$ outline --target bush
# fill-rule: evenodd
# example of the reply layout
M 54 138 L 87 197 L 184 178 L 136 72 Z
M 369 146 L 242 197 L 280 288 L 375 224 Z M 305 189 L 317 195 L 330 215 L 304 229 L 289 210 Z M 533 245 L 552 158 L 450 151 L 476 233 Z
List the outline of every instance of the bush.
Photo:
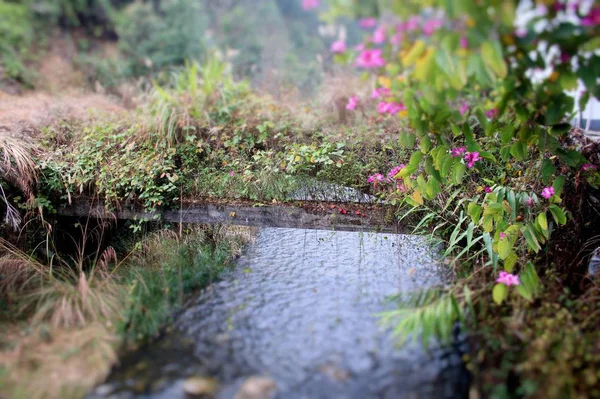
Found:
M 206 15 L 200 2 L 185 0 L 169 0 L 161 2 L 158 12 L 150 3 L 136 3 L 129 6 L 120 14 L 116 18 L 116 32 L 119 38 L 119 46 L 126 58 L 127 68 L 125 73 L 129 76 L 139 76 L 158 71 L 167 66 L 183 65 L 185 61 L 202 60 L 206 52 L 208 44 L 206 39 L 208 26 Z
M 4 77 L 11 78 L 27 84 L 31 84 L 33 79 L 32 73 L 25 67 L 25 60 L 30 57 L 29 52 L 35 37 L 34 30 L 34 16 L 30 9 L 27 5 L 5 2 L 7 1 L 0 1 L 0 41 L 0 62 L 2 69 L 0 69 L 0 80 Z

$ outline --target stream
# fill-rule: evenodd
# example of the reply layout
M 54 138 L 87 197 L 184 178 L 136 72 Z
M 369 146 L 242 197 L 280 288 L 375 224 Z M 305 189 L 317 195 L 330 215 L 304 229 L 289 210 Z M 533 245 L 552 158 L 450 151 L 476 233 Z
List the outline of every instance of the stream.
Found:
M 466 344 L 457 338 L 451 347 L 425 349 L 417 342 L 398 347 L 389 328 L 381 326 L 377 313 L 396 308 L 391 296 L 443 284 L 446 279 L 444 270 L 437 260 L 436 252 L 423 236 L 273 228 L 261 228 L 255 241 L 246 248 L 235 269 L 190 301 L 176 319 L 171 332 L 161 339 L 124 358 L 105 383 L 95 389 L 88 398 L 186 398 L 186 392 L 206 393 L 205 397 L 244 399 L 275 398 L 468 398 L 469 376 L 460 360 Z

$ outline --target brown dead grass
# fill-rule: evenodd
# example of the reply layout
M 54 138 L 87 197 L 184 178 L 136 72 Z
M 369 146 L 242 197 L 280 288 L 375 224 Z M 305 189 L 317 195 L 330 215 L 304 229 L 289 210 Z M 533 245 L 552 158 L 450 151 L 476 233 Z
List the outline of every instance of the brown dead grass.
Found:
M 41 92 L 30 93 L 22 96 L 15 96 L 0 92 L 0 130 L 5 130 L 11 137 L 26 138 L 36 138 L 41 128 L 63 120 L 86 122 L 101 118 L 110 120 L 116 116 L 125 114 L 125 109 L 115 100 L 105 95 L 89 93 L 73 90 L 57 95 Z
M 120 341 L 113 333 L 111 326 L 98 323 L 94 323 L 79 329 L 70 329 L 52 328 L 43 326 L 33 329 L 24 324 L 18 325 L 2 326 L 0 358 L 0 397 L 39 399 L 44 398 L 81 398 L 95 385 L 104 380 L 108 374 L 112 365 L 118 361 L 115 349 Z

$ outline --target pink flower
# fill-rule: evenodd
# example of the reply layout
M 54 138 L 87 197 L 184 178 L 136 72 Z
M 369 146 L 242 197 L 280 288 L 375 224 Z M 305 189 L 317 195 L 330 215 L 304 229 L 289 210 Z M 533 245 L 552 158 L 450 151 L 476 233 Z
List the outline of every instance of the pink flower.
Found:
M 468 47 L 469 44 L 467 39 L 466 36 L 461 36 L 460 41 L 460 47 L 463 49 L 469 48 Z
M 463 116 L 468 112 L 469 108 L 468 104 L 465 102 L 464 101 L 459 110 L 461 116 Z
M 404 168 L 406 166 L 403 164 L 401 164 L 391 169 L 388 173 L 388 177 L 390 178 L 394 178 L 400 171 L 400 170 Z
M 377 19 L 370 17 L 368 18 L 364 18 L 359 20 L 359 26 L 364 29 L 368 29 L 373 28 L 377 25 Z
M 380 27 L 374 31 L 372 38 L 373 43 L 378 44 L 384 43 L 386 39 L 386 33 L 384 28 Z
M 566 4 L 559 2 L 561 1 L 556 1 L 552 6 L 553 11 L 557 12 L 566 10 Z
M 461 156 L 466 153 L 466 147 L 458 147 L 451 150 L 451 155 L 452 157 L 456 157 Z
M 531 197 L 529 197 L 526 202 L 527 206 L 529 207 L 533 207 L 534 205 L 534 199 Z
M 474 166 L 475 162 L 479 161 L 481 159 L 479 153 L 480 152 L 467 152 L 464 157 L 465 161 L 467 162 L 467 166 L 468 168 L 472 168 Z
M 561 63 L 565 64 L 570 62 L 571 58 L 571 55 L 565 52 L 561 52 L 560 59 Z
M 439 19 L 433 19 L 429 20 L 423 24 L 423 34 L 427 36 L 431 35 L 437 30 L 443 26 L 443 20 Z
M 379 68 L 385 66 L 386 62 L 382 57 L 382 49 L 364 49 L 357 58 L 356 63 L 357 67 L 370 68 Z
M 361 52 L 365 49 L 365 44 L 363 43 L 361 43 L 359 44 L 355 46 L 354 45 L 354 50 Z
M 501 241 L 508 236 L 507 235 L 507 234 L 503 232 L 500 232 L 499 235 L 499 240 Z
M 413 16 L 405 23 L 404 28 L 405 31 L 411 32 L 416 30 L 419 29 L 420 18 L 417 16 Z
M 390 38 L 390 43 L 393 45 L 397 46 L 398 45 L 402 42 L 404 35 L 401 33 L 400 32 L 395 34 Z
M 598 168 L 594 165 L 590 163 L 585 163 L 581 168 L 581 170 L 585 172 L 585 171 L 597 169 Z
M 370 176 L 369 176 L 367 181 L 370 183 L 374 183 L 381 182 L 384 180 L 384 176 L 382 174 L 378 173 Z
M 378 104 L 378 111 L 379 113 L 383 113 L 396 114 L 407 109 L 406 108 L 402 103 L 389 102 L 385 102 L 383 101 Z
M 375 99 L 384 96 L 382 97 L 388 96 L 390 95 L 390 91 L 388 88 L 380 87 L 382 88 L 377 88 L 372 91 L 371 98 Z
M 229 174 L 229 176 L 234 177 L 235 176 L 235 172 L 233 171 L 232 170 Z
M 527 28 L 523 27 L 522 27 L 515 29 L 515 35 L 520 38 L 524 38 L 528 35 L 528 31 Z
M 489 186 L 485 186 L 484 188 L 484 192 L 487 193 L 491 193 L 492 191 L 492 190 Z
M 358 105 L 359 99 L 357 96 L 352 96 L 350 97 L 349 98 L 346 107 L 347 110 L 354 110 L 356 109 Z
M 580 23 L 584 26 L 593 26 L 600 25 L 600 7 L 595 7 L 591 10 L 590 10 L 589 14 L 582 18 Z
M 485 112 L 486 117 L 490 119 L 495 119 L 498 115 L 499 112 L 497 108 L 493 108 Z
M 499 273 L 499 277 L 495 282 L 504 284 L 507 286 L 515 285 L 516 286 L 520 284 L 519 277 L 516 275 L 510 274 L 504 271 L 503 271 Z
M 330 49 L 333 53 L 344 53 L 346 50 L 346 45 L 344 41 L 343 40 L 339 40 L 332 43 Z
M 555 193 L 554 187 L 550 186 L 552 187 L 547 187 L 542 190 L 541 195 L 543 197 L 546 199 L 550 199 Z
M 319 6 L 319 0 L 303 0 L 302 3 L 302 8 L 306 11 L 316 8 Z

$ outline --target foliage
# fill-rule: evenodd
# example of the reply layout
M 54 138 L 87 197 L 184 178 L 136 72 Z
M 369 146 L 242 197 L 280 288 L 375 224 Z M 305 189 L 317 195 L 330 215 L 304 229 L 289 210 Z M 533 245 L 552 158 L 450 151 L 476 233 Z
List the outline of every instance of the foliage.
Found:
M 582 110 L 591 96 L 600 98 L 597 76 L 600 60 L 597 54 L 599 26 L 597 16 L 600 10 L 593 2 L 548 1 L 544 2 L 491 1 L 363 2 L 359 4 L 332 0 L 323 17 L 332 22 L 341 16 L 372 17 L 386 14 L 386 18 L 361 21 L 371 35 L 360 50 L 348 50 L 342 41 L 334 58 L 341 63 L 360 65 L 365 76 L 374 76 L 373 105 L 378 104 L 378 111 L 406 121 L 411 130 L 400 132 L 399 141 L 410 153 L 410 160 L 386 180 L 382 174 L 371 175 L 373 190 L 393 203 L 404 203 L 413 209 L 403 211 L 403 218 L 417 215 L 417 229 L 430 227 L 446 241 L 445 257 L 461 280 L 441 293 L 428 293 L 400 305 L 399 310 L 384 314 L 384 320 L 395 322 L 400 338 L 420 334 L 425 338 L 447 338 L 453 324 L 466 319 L 473 335 L 482 339 L 471 366 L 493 397 L 579 397 L 598 389 L 596 331 L 568 307 L 596 309 L 585 295 L 556 299 L 561 282 L 584 284 L 577 269 L 550 263 L 552 255 L 562 254 L 557 262 L 573 262 L 565 254 L 574 252 L 573 248 L 556 247 L 558 242 L 571 242 L 553 235 L 553 231 L 579 232 L 579 245 L 586 236 L 579 228 L 582 223 L 581 199 L 570 199 L 583 181 L 597 188 L 599 179 L 596 155 L 580 153 L 582 145 L 570 137 L 570 121 L 576 101 Z M 587 357 L 572 345 L 580 339 L 589 349 Z M 534 16 L 515 23 L 517 12 Z M 550 275 L 560 267 L 567 275 Z M 571 364 L 568 359 L 584 357 L 583 361 Z M 368 104 L 368 100 L 358 97 L 359 103 Z M 490 276 L 500 276 L 491 284 Z M 554 323 L 555 313 L 561 322 Z
M 25 62 L 30 56 L 28 53 L 35 39 L 35 35 L 34 16 L 27 5 L 4 1 L 0 1 L 0 36 L 0 71 L 0 79 L 4 76 L 15 79 L 25 83 L 30 84 L 32 80 L 32 73 L 25 67 Z
M 186 61 L 202 61 L 209 45 L 206 40 L 208 25 L 206 14 L 203 10 L 202 2 L 183 0 L 167 0 L 161 1 L 158 8 L 154 7 L 152 2 L 136 2 L 130 5 L 122 12 L 115 16 L 115 29 L 119 39 L 118 43 L 126 62 L 126 76 L 138 76 L 161 70 L 168 66 L 181 66 Z
M 123 322 L 118 325 L 119 332 L 134 341 L 148 338 L 156 334 L 172 314 L 172 308 L 182 305 L 183 298 L 197 289 L 207 286 L 221 274 L 229 264 L 233 250 L 241 238 L 235 232 L 228 237 L 219 232 L 220 227 L 216 227 L 211 231 L 197 231 L 180 238 L 168 231 L 158 232 L 144 239 L 142 245 L 144 251 L 131 260 L 129 266 L 121 272 L 126 282 L 128 297 L 128 305 Z M 211 233 L 218 236 L 211 238 Z
M 146 141 L 139 144 L 134 140 L 139 126 L 134 126 L 127 129 L 120 130 L 111 125 L 90 128 L 78 144 L 78 150 L 74 152 L 67 146 L 60 147 L 40 165 L 44 176 L 44 189 L 47 195 L 59 192 L 64 200 L 71 201 L 74 195 L 85 193 L 99 196 L 109 204 L 116 201 L 129 200 L 140 201 L 145 208 L 152 209 L 167 203 L 177 196 L 176 183 L 179 177 L 175 172 L 175 149 L 171 148 L 164 142 L 157 143 Z
M 570 128 L 565 122 L 572 112 L 574 100 L 564 92 L 572 89 L 579 79 L 588 88 L 579 105 L 584 106 L 590 95 L 600 97 L 596 80 L 587 78 L 588 73 L 600 67 L 600 59 L 592 53 L 597 25 L 585 26 L 561 18 L 557 7 L 547 8 L 527 25 L 523 34 L 514 25 L 517 2 L 485 2 L 477 4 L 459 1 L 433 1 L 425 5 L 419 2 L 391 3 L 388 9 L 399 15 L 395 23 L 383 22 L 373 34 L 375 44 L 367 42 L 357 57 L 370 72 L 377 76 L 378 88 L 389 93 L 382 95 L 389 104 L 400 104 L 398 116 L 406 117 L 415 134 L 403 131 L 399 141 L 408 148 L 416 145 L 408 163 L 394 178 L 402 182 L 402 196 L 407 204 L 416 207 L 442 196 L 445 187 L 464 187 L 476 182 L 488 192 L 475 195 L 467 188 L 456 198 L 464 215 L 456 229 L 463 229 L 461 237 L 486 234 L 487 264 L 508 271 L 525 270 L 532 253 L 538 253 L 555 228 L 567 222 L 567 215 L 563 207 L 561 197 L 565 181 L 573 178 L 588 161 L 564 140 Z M 538 82 L 531 79 L 529 69 L 553 67 L 553 74 Z M 556 56 L 548 58 L 537 45 L 541 38 L 559 50 Z M 344 6 L 341 2 L 332 1 L 331 14 L 358 11 Z M 573 11 L 575 19 L 581 21 L 589 11 L 577 5 Z M 535 37 L 533 25 L 539 21 L 546 21 L 542 33 Z M 497 302 L 506 299 L 504 286 L 495 288 Z M 515 292 L 531 299 L 532 295 L 521 286 Z M 353 62 L 353 54 L 347 51 L 340 61 Z M 382 61 L 367 58 L 379 51 L 384 56 Z M 376 33 L 383 37 L 383 44 L 377 46 Z M 584 173 L 597 176 L 597 168 Z M 434 11 L 426 12 L 423 8 L 432 6 Z
M 246 83 L 237 83 L 233 81 L 227 69 L 228 65 L 213 56 L 207 59 L 201 67 L 196 63 L 188 63 L 183 70 L 173 74 L 170 86 L 162 87 L 156 83 L 148 106 L 151 117 L 156 120 L 156 129 L 165 139 L 168 144 L 172 145 L 182 142 L 189 134 L 196 135 L 198 131 L 215 122 L 221 122 L 228 119 L 237 108 L 246 101 L 249 91 Z

